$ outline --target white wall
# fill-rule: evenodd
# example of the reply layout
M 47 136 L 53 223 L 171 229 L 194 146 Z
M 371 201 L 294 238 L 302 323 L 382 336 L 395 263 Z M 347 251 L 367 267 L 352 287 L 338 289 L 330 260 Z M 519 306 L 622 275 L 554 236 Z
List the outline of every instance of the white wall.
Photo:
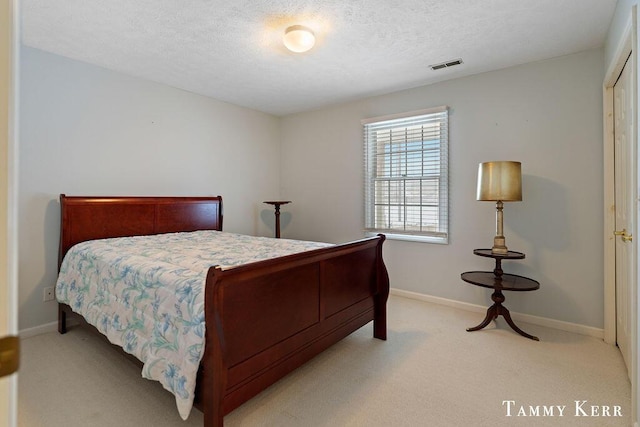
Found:
M 505 304 L 510 310 L 599 328 L 603 328 L 603 227 L 602 104 L 603 50 L 596 50 L 440 83 L 315 111 L 285 117 L 282 122 L 281 195 L 294 202 L 287 208 L 291 219 L 282 232 L 285 237 L 337 242 L 363 237 L 363 188 L 361 119 L 445 105 L 450 106 L 450 245 L 388 241 L 384 252 L 392 287 L 482 305 L 488 305 L 490 291 L 461 282 L 460 273 L 470 270 L 492 270 L 492 260 L 472 255 L 473 248 L 490 247 L 495 230 L 495 204 L 475 201 L 477 163 L 494 160 L 517 160 L 523 163 L 523 203 L 505 203 L 505 232 L 508 248 L 526 253 L 526 260 L 503 262 L 504 271 L 534 278 L 542 284 L 539 291 L 525 293 L 507 292 Z
M 494 204 L 474 201 L 477 163 L 492 160 L 519 160 L 523 162 L 524 201 L 505 206 L 505 232 L 509 248 L 527 253 L 524 261 L 505 262 L 504 270 L 540 280 L 540 291 L 507 294 L 507 307 L 514 311 L 602 328 L 602 105 L 603 51 L 598 50 L 459 79 L 279 119 L 272 116 L 28 48 L 23 48 L 21 78 L 20 213 L 19 236 L 20 330 L 55 321 L 55 303 L 42 303 L 42 289 L 55 283 L 59 222 L 58 194 L 177 195 L 222 194 L 225 204 L 225 230 L 271 236 L 272 210 L 260 202 L 280 195 L 294 202 L 282 208 L 282 237 L 338 242 L 362 238 L 362 148 L 360 119 L 442 105 L 450 106 L 450 245 L 435 245 L 394 241 L 386 242 L 385 256 L 393 287 L 485 306 L 489 301 L 489 291 L 465 284 L 458 278 L 462 271 L 493 268 L 490 260 L 473 256 L 472 248 L 491 246 L 495 223 Z
M 19 203 L 19 329 L 26 329 L 56 320 L 56 303 L 42 303 L 43 288 L 55 285 L 59 236 L 59 194 L 78 195 L 222 195 L 224 206 L 224 230 L 250 234 L 271 235 L 272 231 L 261 219 L 261 213 L 268 207 L 260 202 L 279 196 L 279 123 L 276 117 L 147 81 L 127 76 L 23 46 L 21 62 L 21 121 Z
M 604 48 L 604 56 L 605 72 L 610 68 L 608 68 L 615 59 L 614 57 L 621 41 L 627 28 L 631 26 L 632 7 L 638 3 L 638 0 L 617 0 L 616 6 L 608 32 Z

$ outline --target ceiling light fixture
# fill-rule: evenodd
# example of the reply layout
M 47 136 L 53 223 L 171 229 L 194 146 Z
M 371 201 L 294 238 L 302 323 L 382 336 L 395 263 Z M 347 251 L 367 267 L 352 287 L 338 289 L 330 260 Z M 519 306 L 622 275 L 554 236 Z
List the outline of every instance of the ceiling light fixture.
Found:
M 283 38 L 284 45 L 292 52 L 301 53 L 309 50 L 315 45 L 315 36 L 312 30 L 307 27 L 300 25 L 294 25 L 286 28 Z

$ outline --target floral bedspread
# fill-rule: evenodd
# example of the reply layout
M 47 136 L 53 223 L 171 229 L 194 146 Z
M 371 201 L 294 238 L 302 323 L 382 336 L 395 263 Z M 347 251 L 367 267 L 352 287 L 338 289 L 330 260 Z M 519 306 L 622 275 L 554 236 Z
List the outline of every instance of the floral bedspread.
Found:
M 178 233 L 87 241 L 73 246 L 63 260 L 56 286 L 56 298 L 70 306 L 110 340 L 143 362 L 142 377 L 162 382 L 164 387 L 175 395 L 177 407 L 182 418 L 186 420 L 192 407 L 198 367 L 204 352 L 204 286 L 208 269 L 212 265 L 233 266 L 329 246 L 323 243 L 256 237 L 216 231 L 198 231 L 189 233 Z

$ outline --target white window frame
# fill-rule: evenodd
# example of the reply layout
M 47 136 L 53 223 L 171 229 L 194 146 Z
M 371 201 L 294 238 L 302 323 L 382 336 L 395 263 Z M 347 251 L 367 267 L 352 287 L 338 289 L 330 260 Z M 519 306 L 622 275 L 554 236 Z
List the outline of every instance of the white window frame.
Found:
M 364 172 L 365 180 L 364 187 L 365 234 L 370 235 L 381 233 L 392 239 L 442 244 L 448 244 L 449 236 L 448 207 L 448 107 L 442 106 L 428 109 L 362 120 L 364 145 Z M 420 161 L 423 168 L 422 176 L 394 176 L 390 171 L 388 176 L 377 177 L 380 168 L 375 161 L 379 164 L 380 148 L 376 142 L 376 131 L 407 128 L 411 126 L 432 126 L 438 124 L 438 143 L 436 147 L 439 152 L 439 161 L 436 167 L 432 162 L 427 168 L 428 173 L 424 172 L 425 160 Z M 406 202 L 406 182 L 415 181 L 437 181 L 437 204 L 425 202 L 426 192 L 425 187 L 420 185 L 420 202 L 417 206 Z M 375 194 L 376 183 L 392 181 L 403 181 L 404 195 L 404 202 L 392 203 L 388 195 L 389 200 L 380 200 L 380 196 Z M 420 230 L 412 229 L 415 225 L 407 226 L 409 216 L 406 212 L 408 206 L 415 208 L 435 207 L 437 212 L 433 218 L 433 223 L 426 227 L 422 218 L 417 226 Z M 381 222 L 376 223 L 376 207 L 389 210 L 393 207 L 402 211 L 402 226 L 392 226 L 390 220 L 386 220 L 388 227 L 383 227 Z M 433 152 L 434 144 L 424 145 L 424 139 L 420 153 Z

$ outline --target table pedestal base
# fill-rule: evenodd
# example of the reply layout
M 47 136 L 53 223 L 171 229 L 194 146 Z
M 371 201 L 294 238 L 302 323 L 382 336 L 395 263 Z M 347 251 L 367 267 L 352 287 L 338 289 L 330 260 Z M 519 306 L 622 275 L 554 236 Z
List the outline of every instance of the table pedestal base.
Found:
M 275 206 L 275 236 L 276 238 L 280 238 L 280 206 L 287 204 L 292 202 L 290 201 L 266 201 L 262 203 L 264 203 L 269 204 Z
M 470 332 L 480 330 L 487 326 L 491 321 L 496 320 L 498 316 L 502 315 L 510 327 L 519 334 L 533 340 L 539 341 L 539 338 L 526 333 L 519 328 L 512 320 L 508 309 L 501 304 L 506 299 L 500 290 L 496 290 L 491 297 L 494 302 L 492 306 L 488 308 L 485 319 L 478 325 L 473 327 L 465 329 Z

